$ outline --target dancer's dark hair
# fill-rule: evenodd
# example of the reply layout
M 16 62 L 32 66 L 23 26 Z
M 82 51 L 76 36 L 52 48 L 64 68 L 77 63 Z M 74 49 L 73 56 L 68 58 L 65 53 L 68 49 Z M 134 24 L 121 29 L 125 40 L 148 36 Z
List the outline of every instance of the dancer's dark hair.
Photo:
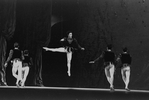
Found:
M 14 48 L 19 48 L 19 43 L 15 42 L 14 44 Z

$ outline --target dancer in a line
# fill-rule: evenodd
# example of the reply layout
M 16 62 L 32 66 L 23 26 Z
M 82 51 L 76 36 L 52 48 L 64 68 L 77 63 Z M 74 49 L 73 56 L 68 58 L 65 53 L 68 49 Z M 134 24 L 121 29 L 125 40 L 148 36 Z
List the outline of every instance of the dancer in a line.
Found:
M 73 38 L 73 36 L 72 32 L 68 32 L 68 37 L 63 38 L 59 41 L 61 41 L 63 45 L 63 47 L 57 48 L 51 48 L 43 47 L 46 51 L 61 52 L 63 52 L 67 54 L 67 62 L 68 72 L 67 70 L 68 76 L 71 76 L 71 65 L 72 55 L 74 51 L 75 50 L 79 49 L 84 50 L 86 50 L 80 46 L 75 38 Z
M 20 86 L 21 83 L 20 82 L 22 81 L 21 74 L 22 70 L 21 72 L 22 66 L 23 52 L 19 49 L 19 45 L 16 41 L 16 43 L 14 43 L 14 49 L 10 50 L 9 56 L 8 57 L 5 63 L 5 66 L 6 68 L 8 63 L 11 59 L 12 65 L 12 75 L 17 79 L 16 84 L 18 86 Z
M 123 53 L 122 53 L 118 56 L 117 61 L 121 60 L 122 65 L 121 70 L 121 72 L 122 78 L 125 84 L 125 88 L 128 92 L 129 91 L 128 84 L 129 86 L 130 76 L 130 67 L 132 59 L 132 58 L 128 52 L 127 48 L 125 48 L 127 47 L 123 48 Z
M 101 58 L 105 59 L 104 60 L 105 74 L 107 79 L 110 84 L 110 90 L 114 91 L 114 88 L 113 83 L 114 79 L 115 65 L 114 66 L 115 59 L 115 55 L 113 51 L 112 50 L 112 45 L 108 45 L 107 48 L 107 50 L 102 53 L 101 56 L 100 56 L 96 59 L 93 61 L 88 62 L 90 63 L 94 63 Z
M 21 86 L 25 86 L 26 79 L 28 75 L 30 68 L 32 64 L 32 59 L 29 55 L 29 51 L 28 50 L 24 50 L 23 55 L 24 56 L 22 70 L 22 81 Z

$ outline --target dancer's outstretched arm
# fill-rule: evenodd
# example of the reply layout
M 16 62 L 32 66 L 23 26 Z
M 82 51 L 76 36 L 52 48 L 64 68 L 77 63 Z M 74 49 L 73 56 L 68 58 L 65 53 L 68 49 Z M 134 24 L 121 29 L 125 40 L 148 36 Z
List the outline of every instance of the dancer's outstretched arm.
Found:
M 89 62 L 90 63 L 94 63 L 99 60 L 99 57 L 94 60 Z
M 82 49 L 80 50 L 85 50 L 85 48 L 81 47 L 75 38 L 74 39 L 74 40 L 76 44 L 77 48 Z
M 104 53 L 102 53 L 99 57 L 94 60 L 89 62 L 90 63 L 94 63 L 99 60 L 99 59 L 103 57 Z

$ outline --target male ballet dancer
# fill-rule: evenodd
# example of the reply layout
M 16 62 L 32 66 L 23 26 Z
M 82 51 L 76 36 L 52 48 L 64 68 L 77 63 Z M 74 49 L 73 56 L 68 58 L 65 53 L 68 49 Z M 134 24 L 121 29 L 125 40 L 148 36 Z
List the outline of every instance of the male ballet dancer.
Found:
M 128 52 L 127 48 L 125 48 L 127 47 L 123 48 L 123 53 L 122 53 L 118 56 L 117 61 L 121 60 L 122 65 L 121 70 L 121 72 L 122 78 L 125 84 L 125 89 L 128 91 L 130 91 L 128 87 L 130 78 L 130 67 L 132 59 L 132 58 Z
M 115 65 L 114 66 L 115 59 L 115 55 L 113 51 L 112 53 L 112 45 L 108 45 L 107 48 L 107 50 L 102 53 L 100 57 L 99 57 L 93 61 L 88 62 L 90 63 L 94 63 L 101 58 L 104 58 L 104 62 L 105 72 L 106 77 L 110 85 L 110 90 L 114 91 L 114 88 L 113 83 L 114 79 Z
M 18 86 L 20 86 L 20 82 L 22 81 L 21 74 L 22 70 L 21 72 L 22 67 L 22 63 L 23 55 L 22 57 L 23 54 L 21 50 L 19 49 L 19 45 L 16 41 L 16 43 L 14 43 L 14 48 L 12 51 L 11 49 L 8 57 L 5 63 L 5 67 L 7 67 L 9 61 L 11 60 L 12 64 L 12 75 L 17 79 L 16 84 Z M 18 75 L 17 73 L 18 71 Z
M 63 45 L 63 47 L 57 48 L 51 48 L 43 47 L 46 51 L 61 52 L 63 52 L 67 54 L 67 62 L 68 72 L 67 70 L 68 76 L 71 76 L 71 72 L 70 68 L 71 70 L 71 65 L 72 55 L 74 51 L 75 50 L 79 49 L 84 50 L 86 50 L 80 46 L 75 38 L 73 38 L 72 32 L 68 32 L 68 37 L 63 38 L 59 41 L 61 41 Z
M 22 70 L 22 82 L 21 86 L 25 86 L 26 79 L 28 75 L 30 68 L 32 64 L 32 59 L 29 55 L 29 51 L 28 50 L 24 50 L 23 55 L 24 56 Z

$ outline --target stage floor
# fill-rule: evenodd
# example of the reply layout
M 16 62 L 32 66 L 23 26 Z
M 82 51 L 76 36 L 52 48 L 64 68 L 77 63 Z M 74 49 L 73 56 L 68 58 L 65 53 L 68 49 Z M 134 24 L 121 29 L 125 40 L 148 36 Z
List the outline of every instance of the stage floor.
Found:
M 78 88 L 60 87 L 38 87 L 28 86 L 20 88 L 19 88 L 15 86 L 0 86 L 0 100 L 149 100 L 149 91 L 145 90 L 132 90 L 128 92 L 125 91 L 127 90 L 121 89 L 115 89 L 115 91 L 113 92 L 110 91 L 110 89 L 95 88 Z

